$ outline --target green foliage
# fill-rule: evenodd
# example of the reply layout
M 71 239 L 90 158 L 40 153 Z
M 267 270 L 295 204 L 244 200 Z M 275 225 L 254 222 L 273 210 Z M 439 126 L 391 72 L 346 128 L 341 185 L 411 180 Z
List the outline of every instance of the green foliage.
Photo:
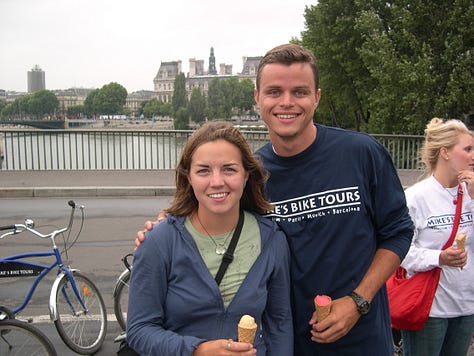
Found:
M 244 112 L 253 111 L 254 100 L 253 93 L 254 87 L 253 82 L 249 79 L 240 81 L 235 77 L 227 79 L 214 78 L 209 82 L 208 97 L 208 119 L 230 118 L 233 114 L 243 114 Z
M 177 113 L 180 108 L 186 108 L 187 106 L 187 98 L 186 89 L 185 85 L 186 81 L 184 73 L 180 73 L 175 77 L 173 94 L 172 101 L 172 107 L 175 114 Z
M 98 109 L 97 98 L 99 93 L 99 89 L 95 89 L 88 94 L 84 102 L 84 109 L 87 116 L 91 117 L 95 116 L 99 114 Z
M 224 112 L 224 106 L 225 98 L 222 87 L 221 82 L 218 78 L 214 78 L 209 82 L 208 93 L 208 99 L 207 97 L 208 105 L 208 115 L 207 113 L 208 118 L 212 120 L 212 119 L 223 118 Z
M 150 118 L 154 116 L 171 116 L 172 114 L 172 108 L 170 104 L 164 103 L 155 98 L 150 100 L 149 100 L 142 103 L 142 108 L 141 106 L 140 114 L 143 114 L 145 117 Z
M 188 106 L 188 110 L 189 114 L 191 120 L 196 123 L 200 123 L 205 121 L 206 103 L 205 98 L 200 89 L 196 87 L 197 88 L 193 88 Z
M 122 114 L 123 112 L 127 96 L 127 90 L 120 84 L 112 82 L 104 86 L 89 93 L 85 100 L 84 105 L 85 111 L 89 116 L 102 115 L 109 115 Z
M 2 111 L 2 116 L 18 119 L 23 119 L 28 117 L 32 117 L 36 119 L 41 119 L 46 116 L 54 116 L 59 107 L 59 102 L 54 93 L 48 90 L 41 90 L 34 93 L 16 99 L 11 103 L 5 106 Z
M 173 119 L 174 127 L 175 129 L 180 130 L 184 130 L 189 128 L 189 115 L 186 108 L 182 107 L 176 111 L 174 121 Z
M 356 49 L 361 45 L 361 38 L 354 30 L 356 10 L 353 1 L 341 0 L 332 1 L 320 0 L 317 5 L 306 7 L 305 15 L 307 30 L 302 33 L 302 45 L 312 50 L 317 57 L 320 74 L 320 87 L 322 91 L 320 106 L 316 114 L 320 116 L 317 121 L 334 126 L 360 129 L 362 124 L 367 123 L 368 115 L 363 103 L 367 93 L 366 89 L 370 84 L 370 79 L 367 70 L 358 55 Z
M 314 51 L 318 59 L 321 79 L 322 97 L 317 114 L 321 116 L 318 121 L 334 125 L 370 131 L 374 133 L 399 133 L 422 134 L 427 121 L 435 116 L 464 119 L 467 115 L 473 113 L 474 81 L 474 61 L 473 57 L 474 33 L 472 22 L 474 6 L 471 0 L 386 1 L 374 0 L 321 0 L 316 4 L 305 9 L 306 30 L 302 34 L 301 44 Z
M 84 109 L 84 105 L 76 105 L 68 107 L 66 112 L 67 116 L 78 116 L 85 112 Z
M 3 110 L 7 105 L 7 104 L 6 100 L 0 100 L 0 114 Z
M 246 112 L 253 112 L 253 108 L 255 103 L 254 96 L 254 85 L 251 79 L 243 79 L 238 84 L 238 89 L 236 93 L 235 103 L 235 107 L 239 110 L 239 114 L 242 114 Z
M 107 115 L 121 114 L 125 105 L 127 96 L 127 90 L 121 85 L 117 83 L 112 83 L 105 85 L 100 89 L 98 94 L 96 98 L 96 102 L 98 106 L 98 111 L 100 114 Z

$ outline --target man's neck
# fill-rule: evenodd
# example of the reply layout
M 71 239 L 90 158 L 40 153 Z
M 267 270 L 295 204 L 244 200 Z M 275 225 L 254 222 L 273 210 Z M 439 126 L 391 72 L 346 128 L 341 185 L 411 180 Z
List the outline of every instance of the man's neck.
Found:
M 283 157 L 289 157 L 294 156 L 302 152 L 310 146 L 314 141 L 316 137 L 317 133 L 317 129 L 314 125 L 306 129 L 305 132 L 299 135 L 290 137 L 282 137 L 270 132 L 269 134 L 272 145 L 273 150 L 276 155 Z

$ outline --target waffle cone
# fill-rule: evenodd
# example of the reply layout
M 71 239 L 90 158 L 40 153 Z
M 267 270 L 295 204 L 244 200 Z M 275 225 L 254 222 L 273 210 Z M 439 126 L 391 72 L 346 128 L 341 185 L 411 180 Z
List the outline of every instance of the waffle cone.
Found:
M 465 250 L 466 238 L 466 234 L 464 233 L 460 233 L 456 238 L 456 243 L 458 248 L 464 250 Z
M 255 336 L 257 328 L 257 327 L 256 323 L 255 326 L 250 328 L 242 327 L 243 326 L 238 326 L 238 341 L 240 342 L 244 342 L 252 344 L 254 343 Z
M 329 298 L 329 304 L 325 305 L 321 305 L 317 304 L 316 299 L 314 300 L 317 317 L 318 322 L 322 321 L 323 320 L 329 315 L 331 308 L 332 301 L 330 297 L 328 296 L 323 296 Z

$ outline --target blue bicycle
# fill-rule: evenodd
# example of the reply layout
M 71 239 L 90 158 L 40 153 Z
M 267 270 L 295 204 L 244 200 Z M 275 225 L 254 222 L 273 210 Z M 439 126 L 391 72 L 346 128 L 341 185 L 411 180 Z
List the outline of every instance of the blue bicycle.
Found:
M 0 278 L 17 277 L 35 277 L 29 290 L 20 305 L 11 309 L 14 315 L 22 311 L 28 304 L 36 288 L 42 279 L 50 272 L 57 268 L 57 275 L 51 288 L 49 300 L 49 308 L 50 316 L 61 338 L 70 349 L 80 354 L 92 354 L 98 351 L 102 345 L 106 335 L 107 325 L 107 319 L 106 308 L 102 297 L 98 289 L 90 279 L 75 269 L 64 263 L 61 253 L 65 254 L 67 262 L 67 252 L 76 242 L 81 230 L 84 219 L 84 206 L 77 206 L 73 200 L 67 202 L 71 208 L 69 226 L 44 234 L 34 229 L 34 222 L 30 219 L 26 219 L 24 224 L 19 224 L 4 226 L 0 226 L 0 230 L 11 230 L 1 235 L 0 239 L 27 231 L 42 239 L 49 239 L 52 244 L 52 250 L 44 252 L 28 252 L 0 258 Z M 73 240 L 69 243 L 74 214 L 77 207 L 81 210 L 81 227 Z M 68 237 L 64 239 L 64 250 L 60 251 L 56 243 L 56 237 L 63 236 L 65 232 L 69 232 Z M 49 264 L 32 262 L 31 259 L 50 257 L 54 260 Z

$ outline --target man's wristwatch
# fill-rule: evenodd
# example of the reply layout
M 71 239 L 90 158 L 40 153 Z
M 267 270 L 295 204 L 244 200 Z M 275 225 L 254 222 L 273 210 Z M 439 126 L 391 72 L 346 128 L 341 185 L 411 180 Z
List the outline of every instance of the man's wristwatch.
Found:
M 357 307 L 358 312 L 362 315 L 364 315 L 368 313 L 370 309 L 370 303 L 363 297 L 357 293 L 353 291 L 349 295 L 354 301 Z

